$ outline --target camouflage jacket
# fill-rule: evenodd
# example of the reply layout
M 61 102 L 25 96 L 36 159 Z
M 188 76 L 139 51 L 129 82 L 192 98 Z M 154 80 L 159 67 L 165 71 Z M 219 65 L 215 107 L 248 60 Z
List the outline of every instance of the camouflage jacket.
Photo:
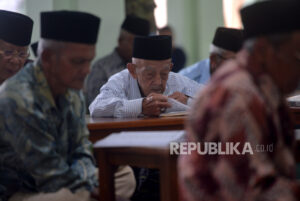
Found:
M 84 98 L 82 92 L 72 90 L 68 90 L 66 94 L 60 96 L 55 103 L 41 66 L 34 64 L 29 64 L 17 74 L 3 83 L 0 88 L 0 179 L 5 178 L 0 181 L 0 192 L 13 193 L 17 191 L 44 192 L 53 192 L 63 187 L 69 188 L 72 192 L 79 188 L 85 188 L 90 190 L 97 185 L 96 170 L 93 157 L 91 151 L 92 146 L 88 139 L 88 132 L 85 121 L 85 115 Z

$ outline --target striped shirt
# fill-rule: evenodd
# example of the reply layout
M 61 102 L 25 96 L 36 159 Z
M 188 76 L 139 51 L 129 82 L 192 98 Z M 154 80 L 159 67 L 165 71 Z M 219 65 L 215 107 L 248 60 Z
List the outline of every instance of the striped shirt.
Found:
M 106 84 L 101 88 L 100 93 L 92 103 L 89 107 L 90 112 L 91 116 L 96 117 L 136 117 L 142 114 L 142 102 L 143 98 L 140 92 L 137 80 L 132 77 L 127 69 L 126 69 L 112 76 Z M 177 91 L 182 93 L 190 97 L 194 97 L 196 92 L 204 86 L 200 85 L 196 82 L 176 73 L 170 72 L 169 75 L 165 90 L 163 94 L 167 96 L 172 94 Z

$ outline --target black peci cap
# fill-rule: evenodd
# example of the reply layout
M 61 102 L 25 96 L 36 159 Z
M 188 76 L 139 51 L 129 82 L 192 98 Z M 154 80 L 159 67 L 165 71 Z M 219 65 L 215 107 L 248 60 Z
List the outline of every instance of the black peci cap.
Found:
M 162 35 L 158 36 L 153 36 L 143 37 L 139 36 L 135 37 L 134 41 L 133 52 L 133 57 L 136 58 L 148 60 L 162 60 L 169 59 L 171 58 L 172 46 L 172 40 L 170 36 Z
M 128 15 L 122 24 L 121 28 L 135 35 L 144 36 L 148 36 L 150 32 L 150 25 L 149 21 L 135 16 L 133 15 Z
M 245 34 L 245 38 L 249 38 L 258 37 L 264 35 L 280 33 L 285 33 L 293 31 L 300 29 L 300 1 L 294 0 L 275 0 L 271 1 L 266 1 L 253 4 L 244 8 L 240 10 L 241 18 L 244 26 Z
M 229 28 L 222 27 L 218 27 L 215 33 L 214 38 L 212 44 L 223 49 L 228 50 L 233 52 L 237 52 L 241 49 L 243 42 L 243 30 L 239 29 Z
M 51 11 L 47 12 L 41 12 L 41 38 L 47 39 L 51 39 L 59 41 L 73 42 L 77 43 L 94 44 L 97 42 L 99 26 L 100 26 L 100 18 L 88 13 L 75 11 Z
M 30 44 L 33 26 L 33 20 L 29 17 L 25 15 L 18 13 L 13 12 L 4 10 L 0 10 L 0 39 L 17 46 L 26 46 Z

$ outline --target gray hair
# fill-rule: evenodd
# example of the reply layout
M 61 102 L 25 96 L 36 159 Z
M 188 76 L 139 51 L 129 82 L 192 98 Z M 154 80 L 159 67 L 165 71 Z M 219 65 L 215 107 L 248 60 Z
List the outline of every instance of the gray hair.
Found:
M 223 55 L 224 53 L 229 51 L 230 50 L 226 50 L 224 49 L 219 47 L 212 44 L 210 44 L 210 51 L 209 49 L 210 54 L 216 54 Z
M 38 43 L 38 47 L 37 52 L 38 58 L 41 59 L 41 56 L 44 50 L 51 50 L 57 53 L 58 54 L 62 48 L 66 45 L 66 42 L 53 40 L 49 39 L 45 39 L 41 38 Z

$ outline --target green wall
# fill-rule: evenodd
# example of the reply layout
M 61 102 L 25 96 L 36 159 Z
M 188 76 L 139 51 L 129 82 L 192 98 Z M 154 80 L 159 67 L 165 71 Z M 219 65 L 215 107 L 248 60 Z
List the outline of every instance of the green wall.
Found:
M 175 34 L 175 40 L 178 46 L 181 46 L 185 51 L 188 57 L 187 64 L 188 65 L 208 57 L 209 45 L 211 43 L 216 27 L 223 25 L 222 6 L 222 0 L 168 0 L 168 23 L 174 28 Z M 120 26 L 125 16 L 125 0 L 25 0 L 24 12 L 34 19 L 34 28 L 32 42 L 33 42 L 39 39 L 40 26 L 39 17 L 41 11 L 56 10 L 76 10 L 90 12 L 102 18 L 97 47 L 97 53 L 96 58 L 102 57 L 112 51 L 117 44 L 117 40 Z
M 187 64 L 188 65 L 192 64 L 200 60 L 207 58 L 209 54 L 209 46 L 213 38 L 214 33 L 216 28 L 224 25 L 223 19 L 222 8 L 222 0 L 168 0 L 168 21 L 170 25 L 174 28 L 176 35 L 176 42 L 179 46 L 183 47 L 188 57 Z
M 34 27 L 32 39 L 32 43 L 38 40 L 40 36 L 40 11 L 59 10 L 72 10 L 85 11 L 93 14 L 102 18 L 101 23 L 100 30 L 98 38 L 96 58 L 102 57 L 112 51 L 116 45 L 119 32 L 119 28 L 125 16 L 125 8 L 123 0 L 26 0 L 24 9 L 26 14 L 31 17 L 34 21 Z

